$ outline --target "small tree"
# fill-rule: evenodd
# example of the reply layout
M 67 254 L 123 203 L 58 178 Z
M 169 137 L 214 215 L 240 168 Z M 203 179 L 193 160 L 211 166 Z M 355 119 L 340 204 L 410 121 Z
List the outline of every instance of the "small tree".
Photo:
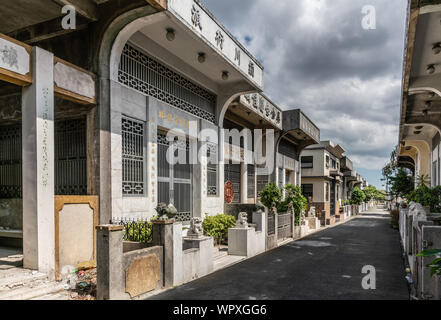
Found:
M 391 192 L 395 197 L 396 198 L 400 197 L 404 198 L 407 195 L 412 191 L 414 190 L 414 185 L 412 177 L 407 173 L 404 169 L 400 168 L 395 176 L 390 178 L 392 184 L 391 188 Z
M 361 190 L 357 187 L 355 187 L 352 191 L 351 198 L 351 202 L 354 204 L 360 205 L 365 201 L 366 197 L 363 191 Z
M 375 198 L 376 194 L 377 194 L 377 190 L 375 186 L 369 185 L 371 186 L 369 186 L 362 190 L 364 192 L 365 196 L 365 201 L 370 201 Z
M 260 193 L 261 199 L 262 204 L 269 209 L 271 209 L 274 205 L 279 208 L 281 201 L 282 197 L 282 193 L 281 191 L 275 183 L 268 183 L 270 184 L 266 185 L 262 192 Z
M 293 184 L 289 184 L 284 187 L 284 188 L 286 192 L 285 201 L 282 202 L 278 208 L 279 213 L 280 212 L 286 212 L 288 209 L 290 204 L 292 203 L 294 210 L 296 214 L 300 214 L 303 210 L 306 210 L 307 204 L 307 199 L 303 196 L 302 192 L 301 187 L 292 185 Z

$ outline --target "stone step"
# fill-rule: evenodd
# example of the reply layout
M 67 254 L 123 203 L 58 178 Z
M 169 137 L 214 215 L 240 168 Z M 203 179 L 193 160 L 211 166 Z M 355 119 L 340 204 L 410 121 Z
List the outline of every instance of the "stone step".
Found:
M 47 275 L 42 273 L 38 273 L 28 272 L 29 273 L 19 274 L 11 274 L 8 276 L 1 278 L 0 279 L 0 290 L 4 289 L 17 287 L 21 287 L 25 286 L 31 282 L 41 280 L 45 280 L 47 279 Z
M 213 255 L 213 260 L 218 260 L 228 255 L 228 251 L 218 251 L 217 253 Z
M 44 296 L 49 294 L 58 293 L 64 290 L 64 286 L 62 283 L 52 282 L 45 283 L 34 287 L 24 287 L 17 289 L 7 291 L 0 294 L 0 300 L 29 300 L 35 298 Z
M 21 276 L 27 274 L 32 271 L 26 269 L 13 267 L 12 268 L 6 269 L 0 269 L 0 280 L 6 278 L 13 276 Z
M 48 294 L 30 299 L 31 300 L 49 300 L 53 301 L 58 300 L 69 300 L 69 295 L 67 292 L 63 291 L 60 292 Z

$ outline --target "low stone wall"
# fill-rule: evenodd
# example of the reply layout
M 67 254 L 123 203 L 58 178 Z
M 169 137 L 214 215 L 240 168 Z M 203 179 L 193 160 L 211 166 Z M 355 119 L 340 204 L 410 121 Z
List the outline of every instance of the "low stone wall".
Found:
M 122 268 L 124 272 L 123 278 L 125 286 L 125 294 L 128 295 L 127 298 L 135 298 L 151 291 L 160 289 L 164 287 L 163 260 L 163 247 L 161 246 L 152 247 L 123 253 L 123 264 Z
M 400 208 L 399 219 L 399 232 L 404 252 L 409 258 L 410 267 L 412 272 L 413 284 L 415 288 L 417 298 L 431 300 L 441 300 L 441 284 L 439 276 L 430 276 L 430 268 L 426 266 L 435 258 L 433 257 L 416 257 L 416 254 L 427 249 L 441 249 L 441 214 L 431 214 L 428 209 L 416 203 L 411 203 L 408 208 Z
M 264 252 L 266 248 L 266 235 L 267 229 L 266 225 L 267 223 L 266 212 L 258 213 L 254 212 L 252 216 L 252 220 L 256 227 L 257 228 L 252 227 L 240 228 L 242 227 L 230 228 L 228 231 L 228 254 L 230 255 L 251 257 L 259 254 Z

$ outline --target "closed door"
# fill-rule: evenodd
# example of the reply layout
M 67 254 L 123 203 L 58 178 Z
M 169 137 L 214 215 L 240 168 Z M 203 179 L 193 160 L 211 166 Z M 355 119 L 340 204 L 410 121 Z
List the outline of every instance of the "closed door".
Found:
M 240 203 L 241 201 L 240 197 L 241 179 L 241 165 L 239 164 L 225 164 L 225 172 L 224 174 L 225 178 L 225 182 L 229 181 L 232 182 L 234 189 L 234 198 L 232 202 L 233 203 Z
M 189 161 L 190 154 L 188 140 L 185 143 L 178 141 L 171 142 L 167 141 L 165 133 L 158 133 L 158 202 L 169 204 L 173 204 L 176 208 L 178 212 L 177 221 L 190 221 L 192 214 L 192 187 L 191 183 L 192 177 L 192 166 Z M 180 150 L 184 150 L 186 157 L 186 164 L 172 164 L 167 161 L 167 154 L 169 147 L 173 148 L 175 156 L 177 156 Z

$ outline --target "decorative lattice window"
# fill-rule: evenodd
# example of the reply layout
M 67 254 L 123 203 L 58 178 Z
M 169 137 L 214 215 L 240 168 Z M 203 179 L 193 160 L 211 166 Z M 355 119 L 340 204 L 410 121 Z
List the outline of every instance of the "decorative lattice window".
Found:
M 122 53 L 118 76 L 119 82 L 127 86 L 187 112 L 195 116 L 213 123 L 215 122 L 216 95 L 209 92 L 178 74 L 151 57 L 129 45 L 126 45 Z
M 144 165 L 145 167 L 144 152 L 144 123 L 136 120 L 123 117 L 122 120 L 122 151 L 123 181 L 122 183 L 123 195 L 128 196 L 141 196 L 145 194 L 145 172 Z
M 4 126 L 0 127 L 0 198 L 5 198 L 9 199 L 14 198 L 22 198 L 22 142 L 21 125 L 16 126 Z
M 55 122 L 55 191 L 56 195 L 87 195 L 87 143 L 86 118 L 81 118 L 77 119 L 61 120 Z
M 218 170 L 219 166 L 218 163 L 218 154 L 217 150 L 219 145 L 213 144 L 207 144 L 207 196 L 218 196 Z

